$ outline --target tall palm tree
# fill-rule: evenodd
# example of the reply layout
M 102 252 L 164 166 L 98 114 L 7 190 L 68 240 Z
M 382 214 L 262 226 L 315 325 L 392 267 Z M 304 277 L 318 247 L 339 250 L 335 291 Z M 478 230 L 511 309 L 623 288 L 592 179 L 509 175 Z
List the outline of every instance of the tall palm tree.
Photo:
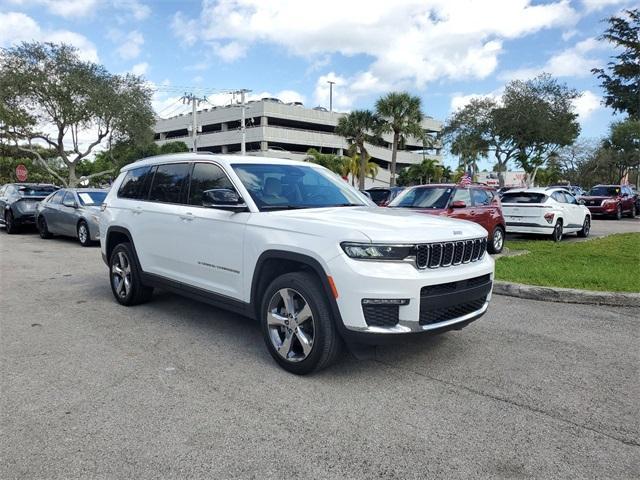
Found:
M 318 164 L 330 170 L 335 173 L 340 174 L 343 172 L 347 158 L 340 155 L 328 153 L 322 153 L 314 148 L 310 148 L 307 152 L 308 157 L 304 160 Z
M 390 185 L 395 186 L 395 179 L 397 152 L 399 143 L 408 136 L 412 136 L 422 140 L 426 136 L 421 124 L 423 117 L 421 110 L 421 99 L 406 92 L 391 92 L 376 101 L 376 112 L 383 120 L 381 124 L 381 133 L 393 133 L 392 152 L 392 158 L 390 168 Z
M 359 184 L 359 188 L 363 191 L 367 167 L 367 152 L 364 144 L 367 141 L 372 141 L 375 137 L 375 132 L 377 132 L 379 127 L 379 119 L 371 110 L 355 110 L 340 118 L 336 127 L 336 133 L 346 138 L 347 142 L 356 147 L 360 157 L 360 165 L 358 178 Z

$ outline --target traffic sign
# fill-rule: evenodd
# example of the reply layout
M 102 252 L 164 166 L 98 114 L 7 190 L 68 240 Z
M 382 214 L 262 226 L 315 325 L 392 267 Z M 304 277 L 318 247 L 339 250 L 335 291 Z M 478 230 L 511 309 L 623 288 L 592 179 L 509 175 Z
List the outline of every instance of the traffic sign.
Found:
M 19 164 L 16 168 L 16 176 L 18 180 L 18 181 L 23 182 L 27 180 L 28 174 L 27 168 L 23 164 Z

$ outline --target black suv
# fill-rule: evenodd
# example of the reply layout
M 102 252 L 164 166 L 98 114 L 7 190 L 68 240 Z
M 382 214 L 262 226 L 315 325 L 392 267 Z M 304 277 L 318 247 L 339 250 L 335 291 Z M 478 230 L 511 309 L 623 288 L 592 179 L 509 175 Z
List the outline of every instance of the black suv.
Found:
M 0 188 L 0 206 L 2 213 L 0 217 L 0 225 L 4 225 L 7 233 L 12 234 L 17 233 L 21 225 L 34 224 L 35 207 L 38 203 L 50 194 L 59 189 L 55 186 L 50 184 L 18 183 L 6 184 Z

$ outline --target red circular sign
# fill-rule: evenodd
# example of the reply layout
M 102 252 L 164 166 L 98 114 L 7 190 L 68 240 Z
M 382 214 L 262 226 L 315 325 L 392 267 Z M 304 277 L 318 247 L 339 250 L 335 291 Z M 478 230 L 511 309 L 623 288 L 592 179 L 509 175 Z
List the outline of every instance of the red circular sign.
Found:
M 28 173 L 27 168 L 22 164 L 21 164 L 16 167 L 16 176 L 19 181 L 22 182 L 26 181 Z

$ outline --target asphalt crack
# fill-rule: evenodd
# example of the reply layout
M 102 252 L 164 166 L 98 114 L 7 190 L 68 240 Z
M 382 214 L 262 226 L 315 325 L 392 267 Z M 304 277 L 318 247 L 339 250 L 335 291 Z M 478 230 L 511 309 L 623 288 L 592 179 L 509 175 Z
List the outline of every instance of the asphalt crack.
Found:
M 377 352 L 374 361 L 390 368 L 414 374 L 421 377 L 452 387 L 464 390 L 470 393 L 488 398 L 514 406 L 525 409 L 533 413 L 536 413 L 557 421 L 582 429 L 589 431 L 630 446 L 640 447 L 640 443 L 613 435 L 607 433 L 586 425 L 578 423 L 573 421 L 526 404 L 475 389 L 470 387 L 427 375 L 421 372 L 403 368 L 393 364 L 383 361 L 377 358 Z

